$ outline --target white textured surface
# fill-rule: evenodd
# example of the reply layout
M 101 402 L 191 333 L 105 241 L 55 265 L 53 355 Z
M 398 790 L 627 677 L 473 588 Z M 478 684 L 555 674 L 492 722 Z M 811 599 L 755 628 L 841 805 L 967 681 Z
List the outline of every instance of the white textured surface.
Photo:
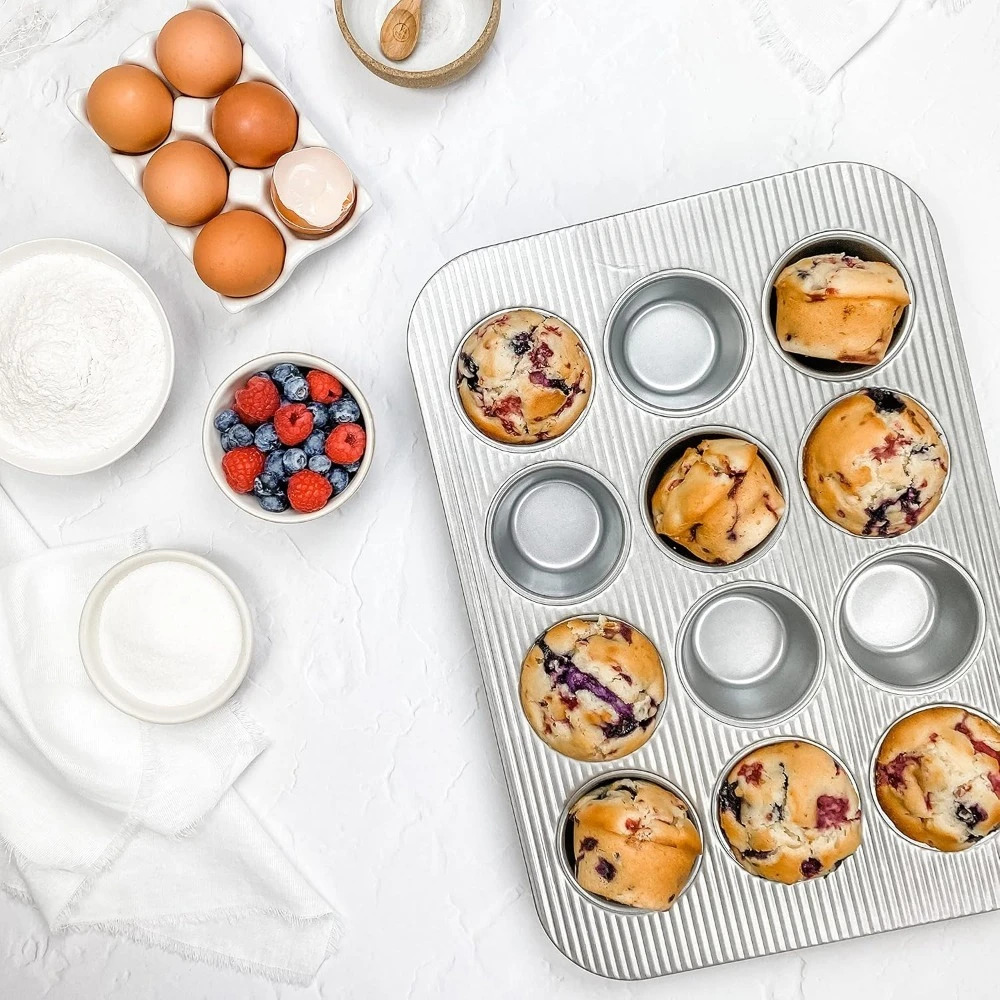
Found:
M 349 924 L 343 955 L 327 964 L 311 990 L 286 990 L 95 936 L 48 940 L 38 917 L 20 904 L 0 899 L 0 995 L 14 997 L 394 998 L 415 997 L 715 997 L 738 991 L 751 998 L 817 1000 L 876 983 L 885 997 L 911 1000 L 993 995 L 998 914 L 634 986 L 606 984 L 571 966 L 547 941 L 534 915 L 455 570 L 407 369 L 403 340 L 410 306 L 433 269 L 460 251 L 836 157 L 872 161 L 900 175 L 922 194 L 938 222 L 989 446 L 1000 444 L 1000 410 L 990 396 L 1000 361 L 992 283 L 988 279 L 1000 206 L 995 197 L 996 136 L 988 126 L 999 75 L 1000 18 L 995 4 L 980 0 L 952 18 L 942 4 L 908 0 L 883 34 L 819 97 L 809 96 L 756 44 L 741 5 L 732 0 L 666 5 L 650 0 L 610 8 L 603 0 L 507 0 L 496 46 L 473 76 L 446 91 L 402 92 L 371 77 L 350 55 L 323 0 L 233 4 L 240 25 L 316 122 L 365 178 L 377 205 L 352 239 L 303 265 L 284 293 L 238 319 L 228 316 L 96 143 L 64 110 L 66 93 L 89 82 L 141 31 L 154 29 L 180 4 L 135 0 L 93 38 L 40 55 L 0 80 L 0 244 L 55 234 L 95 240 L 137 265 L 163 299 L 178 346 L 176 390 L 159 424 L 137 452 L 103 472 L 65 483 L 0 468 L 0 480 L 51 543 L 90 538 L 154 520 L 173 542 L 212 555 L 234 576 L 257 611 L 259 649 L 246 699 L 275 741 L 241 786 L 282 844 L 344 913 Z M 295 530 L 268 527 L 232 508 L 205 471 L 198 438 L 203 408 L 219 379 L 253 355 L 285 348 L 313 350 L 354 374 L 374 407 L 381 441 L 371 477 L 355 502 L 331 517 Z

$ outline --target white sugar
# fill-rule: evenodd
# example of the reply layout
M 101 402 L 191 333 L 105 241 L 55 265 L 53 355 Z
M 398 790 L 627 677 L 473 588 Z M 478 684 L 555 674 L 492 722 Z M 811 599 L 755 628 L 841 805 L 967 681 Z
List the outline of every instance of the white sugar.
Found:
M 153 706 L 170 707 L 186 705 L 217 691 L 235 670 L 242 651 L 243 637 L 240 612 L 228 589 L 208 571 L 186 563 L 161 561 L 139 566 L 116 583 L 103 602 L 97 636 L 101 657 L 111 679 L 135 697 Z

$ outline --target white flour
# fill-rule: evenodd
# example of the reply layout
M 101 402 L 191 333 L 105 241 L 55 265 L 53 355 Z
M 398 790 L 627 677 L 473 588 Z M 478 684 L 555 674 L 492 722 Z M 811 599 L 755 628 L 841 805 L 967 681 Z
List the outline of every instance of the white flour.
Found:
M 81 255 L 62 253 L 39 253 L 0 273 L 0 442 L 17 453 L 53 460 L 79 460 L 98 455 L 135 434 L 157 404 L 166 375 L 164 338 L 157 314 L 145 296 L 130 280 L 108 265 Z
M 242 651 L 243 635 L 239 609 L 225 586 L 205 570 L 187 563 L 163 561 L 143 564 L 118 581 L 102 603 L 97 637 L 101 658 L 111 678 L 138 699 L 160 707 L 184 706 L 218 690 L 235 670 Z

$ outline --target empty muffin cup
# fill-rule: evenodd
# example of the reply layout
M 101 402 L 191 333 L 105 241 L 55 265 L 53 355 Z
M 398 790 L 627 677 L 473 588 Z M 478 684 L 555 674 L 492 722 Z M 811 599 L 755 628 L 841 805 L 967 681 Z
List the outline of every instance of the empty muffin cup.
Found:
M 913 325 L 915 302 L 913 285 L 901 260 L 888 246 L 868 235 L 848 230 L 833 230 L 811 235 L 792 246 L 776 261 L 764 285 L 762 296 L 762 317 L 770 344 L 787 364 L 805 375 L 830 381 L 849 381 L 872 374 L 888 364 L 902 349 Z M 883 359 L 874 365 L 855 364 L 794 354 L 783 349 L 776 333 L 778 298 L 775 286 L 779 276 L 787 267 L 805 258 L 840 253 L 867 261 L 889 264 L 899 273 L 911 301 L 904 309 L 897 323 Z
M 973 579 L 959 564 L 947 556 L 921 548 L 895 548 L 867 560 L 852 573 L 840 593 L 835 607 L 835 628 L 838 645 L 844 658 L 865 680 L 886 689 L 908 693 L 928 691 L 956 680 L 975 658 L 981 647 L 985 632 L 985 608 L 983 598 Z
M 825 662 L 824 645 L 820 626 L 812 613 L 796 596 L 774 585 L 758 582 L 737 582 L 709 592 L 694 605 L 682 621 L 677 638 L 676 660 L 684 687 L 701 708 L 720 721 L 739 726 L 773 725 L 795 714 L 812 698 L 820 683 Z
M 667 910 L 672 908 L 696 880 L 700 871 L 704 852 L 704 831 L 700 817 L 691 800 L 678 786 L 661 775 L 639 769 L 616 769 L 596 776 L 588 780 L 571 795 L 556 824 L 556 853 L 563 871 L 570 884 L 584 899 L 610 912 L 622 915 L 639 916 L 657 911 L 623 903 L 590 891 L 580 884 L 577 875 L 577 855 L 574 844 L 575 824 L 573 812 L 586 796 L 605 787 L 610 789 L 619 781 L 649 783 L 670 792 L 679 800 L 696 832 L 700 847 L 679 889 L 671 892 L 672 898 L 665 900 Z M 638 873 L 649 887 L 657 882 L 657 865 L 647 868 L 640 859 Z M 626 865 L 636 863 L 636 857 L 621 856 L 619 860 Z M 610 871 L 609 889 L 613 888 L 617 872 Z M 683 858 L 672 859 L 675 865 L 685 866 Z M 667 861 L 667 870 L 660 874 L 667 876 L 672 865 Z M 594 843 L 592 850 L 600 850 L 600 843 Z M 646 839 L 640 835 L 637 840 L 641 845 Z
M 746 432 L 715 425 L 686 430 L 666 442 L 656 451 L 647 465 L 641 480 L 639 502 L 647 531 L 663 552 L 683 566 L 711 573 L 729 572 L 738 567 L 743 567 L 765 555 L 779 539 L 787 517 L 788 486 L 784 472 L 774 453 L 759 440 Z M 754 492 L 760 483 L 759 477 L 735 476 L 732 484 L 738 489 L 712 508 L 707 517 L 699 510 L 698 520 L 714 529 L 714 535 L 721 537 L 719 527 L 723 518 L 738 518 L 726 525 L 737 540 L 728 540 L 723 544 L 741 544 L 745 550 L 738 558 L 713 562 L 707 561 L 676 540 L 680 536 L 675 532 L 670 536 L 657 532 L 656 496 L 668 473 L 689 449 L 699 449 L 702 443 L 714 439 L 733 439 L 753 445 L 771 481 L 765 488 L 765 495 L 759 496 Z M 745 547 L 757 538 L 740 533 L 750 525 L 761 540 L 751 547 Z M 680 498 L 683 491 L 668 489 L 665 496 Z M 772 487 L 777 489 L 780 498 L 766 499 Z M 774 504 L 770 515 L 759 505 Z M 739 491 L 754 494 L 741 499 Z M 704 533 L 698 539 L 699 546 L 705 538 Z M 681 521 L 681 527 L 687 526 L 688 521 Z
M 623 501 L 609 481 L 590 469 L 568 462 L 551 462 L 528 468 L 512 477 L 501 487 L 489 511 L 486 528 L 488 551 L 498 572 L 515 591 L 532 600 L 550 604 L 567 604 L 581 601 L 605 589 L 621 571 L 628 554 L 630 534 L 629 518 Z
M 611 312 L 606 328 L 604 348 L 609 371 L 621 392 L 635 404 L 649 411 L 671 416 L 689 416 L 719 405 L 741 382 L 749 366 L 752 350 L 749 316 L 739 299 L 726 285 L 708 274 L 679 269 L 660 272 L 641 279 L 624 292 Z

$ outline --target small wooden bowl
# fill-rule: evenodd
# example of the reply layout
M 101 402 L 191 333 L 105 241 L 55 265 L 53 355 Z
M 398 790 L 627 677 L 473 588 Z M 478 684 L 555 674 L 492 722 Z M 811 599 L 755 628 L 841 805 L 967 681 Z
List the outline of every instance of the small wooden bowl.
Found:
M 386 61 L 380 50 L 378 41 L 381 24 L 395 2 L 374 3 L 369 0 L 335 0 L 335 8 L 338 22 L 345 39 L 358 60 L 375 75 L 390 83 L 411 88 L 430 88 L 452 83 L 463 77 L 479 64 L 495 37 L 501 13 L 501 0 L 493 0 L 482 32 L 470 47 L 442 65 L 423 69 L 404 69 L 407 64 L 419 63 L 419 57 L 428 29 L 427 15 L 415 53 L 402 63 L 395 65 Z M 484 6 L 490 0 L 483 0 Z M 444 41 L 442 48 L 448 47 Z

